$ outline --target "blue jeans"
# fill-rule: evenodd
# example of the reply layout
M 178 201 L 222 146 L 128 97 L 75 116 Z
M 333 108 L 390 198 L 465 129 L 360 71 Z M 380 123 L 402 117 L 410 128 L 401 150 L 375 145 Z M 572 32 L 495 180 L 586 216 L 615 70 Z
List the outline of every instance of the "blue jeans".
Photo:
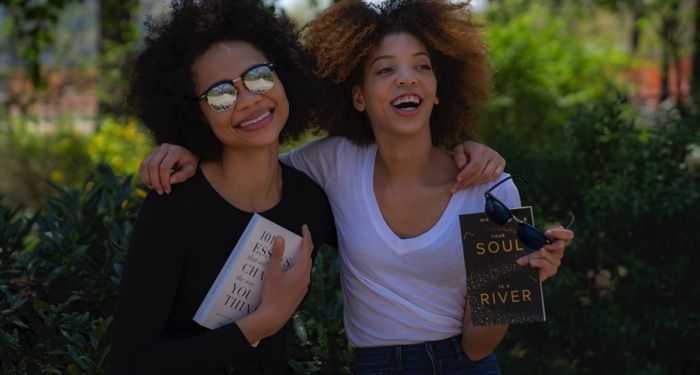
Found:
M 478 361 L 471 361 L 463 352 L 460 344 L 461 336 L 456 336 L 444 340 L 428 342 L 418 344 L 360 348 L 354 348 L 354 359 L 351 368 L 353 374 L 358 375 L 426 375 L 430 374 L 439 375 L 468 374 L 473 375 L 500 375 L 500 371 L 495 357 L 493 353 Z

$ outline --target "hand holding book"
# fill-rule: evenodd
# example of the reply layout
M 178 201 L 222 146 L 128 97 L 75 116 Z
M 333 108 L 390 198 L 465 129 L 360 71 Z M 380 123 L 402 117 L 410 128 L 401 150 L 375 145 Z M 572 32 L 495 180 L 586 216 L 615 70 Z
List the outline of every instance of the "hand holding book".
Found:
M 518 258 L 516 261 L 521 266 L 528 266 L 538 268 L 540 281 L 544 281 L 556 274 L 559 266 L 564 255 L 565 248 L 574 237 L 574 233 L 570 230 L 562 227 L 548 229 L 544 235 L 553 242 L 544 246 L 539 250 Z
M 467 273 L 469 304 L 471 306 L 472 320 L 475 326 L 545 321 L 544 302 L 542 296 L 541 282 L 557 273 L 563 257 L 565 245 L 573 239 L 573 232 L 567 229 L 573 224 L 573 213 L 569 214 L 571 222 L 564 228 L 551 229 L 544 233 L 535 227 L 531 207 L 509 208 L 492 193 L 498 186 L 511 179 L 516 178 L 528 182 L 523 177 L 514 175 L 503 179 L 488 189 L 484 194 L 485 198 L 484 213 L 479 213 L 460 215 L 465 264 Z
M 235 322 L 239 327 L 250 343 L 254 343 L 277 332 L 290 318 L 308 291 L 312 261 L 311 257 L 313 245 L 309 229 L 305 224 L 302 228 L 302 245 L 292 267 L 282 271 L 282 265 L 284 250 L 284 241 L 280 236 L 275 239 L 272 246 L 270 263 L 265 276 L 263 287 L 261 303 L 257 310 Z

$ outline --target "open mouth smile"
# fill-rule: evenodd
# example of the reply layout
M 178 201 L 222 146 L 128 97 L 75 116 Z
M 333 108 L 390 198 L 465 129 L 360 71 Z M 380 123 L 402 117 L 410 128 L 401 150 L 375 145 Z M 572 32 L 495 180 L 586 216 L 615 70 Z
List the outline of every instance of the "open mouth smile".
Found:
M 414 94 L 406 94 L 398 97 L 394 99 L 390 104 L 395 108 L 402 114 L 411 114 L 417 111 L 422 102 L 422 100 L 418 95 Z

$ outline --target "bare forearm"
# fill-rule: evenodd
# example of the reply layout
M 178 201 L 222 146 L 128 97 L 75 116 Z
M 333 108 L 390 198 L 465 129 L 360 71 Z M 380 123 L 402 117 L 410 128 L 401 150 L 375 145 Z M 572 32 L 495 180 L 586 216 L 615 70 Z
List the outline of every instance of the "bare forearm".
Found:
M 469 359 L 475 361 L 483 358 L 492 352 L 502 340 L 507 330 L 508 325 L 481 326 L 477 327 L 472 324 L 470 309 L 471 308 L 467 307 L 463 324 L 463 331 L 461 343 L 462 349 Z

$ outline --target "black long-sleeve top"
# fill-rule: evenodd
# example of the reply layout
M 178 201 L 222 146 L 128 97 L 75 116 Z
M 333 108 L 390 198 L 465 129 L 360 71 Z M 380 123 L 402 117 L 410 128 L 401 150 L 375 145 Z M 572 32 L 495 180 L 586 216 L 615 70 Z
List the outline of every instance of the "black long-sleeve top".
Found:
M 174 187 L 170 194 L 161 196 L 151 192 L 143 202 L 133 232 L 120 285 L 112 330 L 111 369 L 113 374 L 219 374 L 233 368 L 257 369 L 251 373 L 278 374 L 284 373 L 287 365 L 286 350 L 286 326 L 275 334 L 262 340 L 256 348 L 251 346 L 235 323 L 212 330 L 199 326 L 192 318 L 253 214 L 237 209 L 222 198 L 208 182 L 200 169 L 192 178 Z M 316 251 L 322 243 L 336 245 L 336 233 L 330 206 L 322 189 L 302 173 L 282 164 L 283 178 L 282 198 L 278 204 L 261 215 L 300 235 L 302 224 L 308 224 Z

